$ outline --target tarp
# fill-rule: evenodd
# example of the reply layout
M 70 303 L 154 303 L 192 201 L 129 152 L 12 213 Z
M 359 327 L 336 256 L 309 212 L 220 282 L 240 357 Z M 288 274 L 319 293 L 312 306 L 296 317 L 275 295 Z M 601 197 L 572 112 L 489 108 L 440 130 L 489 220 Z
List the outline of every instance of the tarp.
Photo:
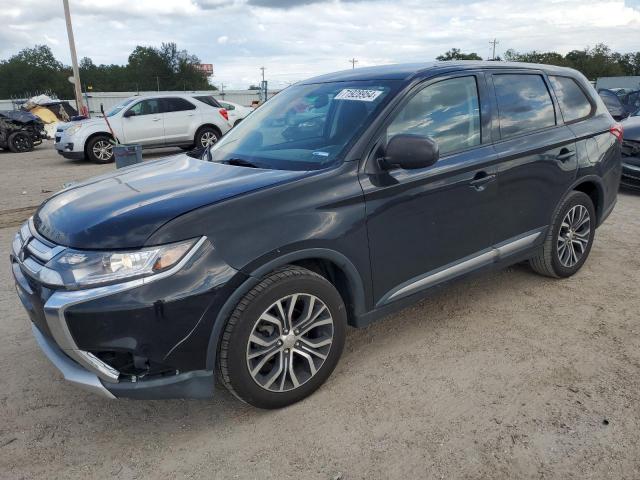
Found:
M 31 113 L 20 110 L 8 110 L 6 111 L 0 111 L 0 116 L 16 122 L 24 123 L 28 123 L 33 121 L 37 121 L 40 119 Z
M 58 121 L 58 117 L 48 108 L 41 106 L 37 106 L 29 111 L 30 113 L 37 116 L 46 124 L 55 123 Z

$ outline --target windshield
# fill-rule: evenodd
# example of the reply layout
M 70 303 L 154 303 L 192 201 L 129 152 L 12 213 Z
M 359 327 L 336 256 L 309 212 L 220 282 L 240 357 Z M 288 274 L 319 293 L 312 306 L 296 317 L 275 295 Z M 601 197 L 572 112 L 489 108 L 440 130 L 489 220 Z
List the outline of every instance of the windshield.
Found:
M 127 99 L 113 107 L 107 114 L 106 112 L 106 116 L 111 117 L 115 115 L 119 112 L 125 107 L 134 101 L 134 99 Z
M 225 135 L 211 150 L 211 161 L 250 165 L 260 168 L 290 170 L 317 170 L 332 166 L 340 162 L 348 144 L 357 137 L 397 89 L 399 82 L 387 81 L 354 81 L 291 86 L 273 97 Z

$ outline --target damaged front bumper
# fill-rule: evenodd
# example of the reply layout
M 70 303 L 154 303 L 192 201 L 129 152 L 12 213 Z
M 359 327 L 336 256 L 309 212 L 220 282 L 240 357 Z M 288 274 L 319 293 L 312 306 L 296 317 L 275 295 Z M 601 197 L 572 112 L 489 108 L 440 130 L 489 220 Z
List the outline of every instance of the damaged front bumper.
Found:
M 45 354 L 69 382 L 109 398 L 124 397 L 143 399 L 184 398 L 207 398 L 213 395 L 214 377 L 209 350 L 213 326 L 219 310 L 241 274 L 218 259 L 215 250 L 206 239 L 172 271 L 152 281 L 147 277 L 116 284 L 81 290 L 51 289 L 37 281 L 38 261 L 64 249 L 39 236 L 30 222 L 16 236 L 11 257 L 12 269 L 18 294 L 31 319 L 34 337 Z

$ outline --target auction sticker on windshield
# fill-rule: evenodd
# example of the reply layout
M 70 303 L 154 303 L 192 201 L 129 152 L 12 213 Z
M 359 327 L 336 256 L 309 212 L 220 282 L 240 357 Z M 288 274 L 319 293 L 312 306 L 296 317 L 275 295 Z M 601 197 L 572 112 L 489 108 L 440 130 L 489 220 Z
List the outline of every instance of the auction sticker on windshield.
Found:
M 342 89 L 334 98 L 334 100 L 353 100 L 371 102 L 375 100 L 383 92 L 379 90 L 353 89 Z

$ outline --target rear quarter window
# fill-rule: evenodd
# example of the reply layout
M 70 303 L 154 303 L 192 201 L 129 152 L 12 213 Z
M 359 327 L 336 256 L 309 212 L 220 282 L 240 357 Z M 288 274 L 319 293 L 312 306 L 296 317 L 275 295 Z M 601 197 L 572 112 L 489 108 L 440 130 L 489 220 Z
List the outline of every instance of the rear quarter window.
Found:
M 592 105 L 584 92 L 573 78 L 558 76 L 549 76 L 549 79 L 556 94 L 562 113 L 565 122 L 571 122 L 589 116 L 592 110 Z
M 548 90 L 542 76 L 537 74 L 494 74 L 493 79 L 498 107 L 501 137 L 503 139 L 515 136 L 556 125 L 555 110 Z
M 209 95 L 205 96 L 198 96 L 192 97 L 199 101 L 215 108 L 222 108 L 221 104 L 212 96 Z

